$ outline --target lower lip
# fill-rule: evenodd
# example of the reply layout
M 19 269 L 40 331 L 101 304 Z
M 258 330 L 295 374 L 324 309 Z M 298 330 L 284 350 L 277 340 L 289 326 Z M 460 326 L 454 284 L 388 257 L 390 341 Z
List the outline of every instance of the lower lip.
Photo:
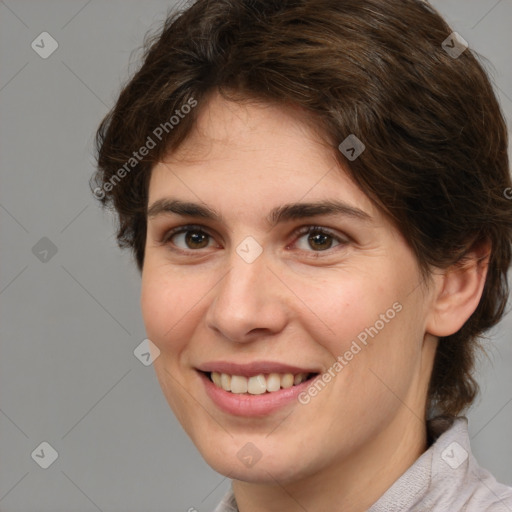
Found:
M 242 416 L 263 416 L 268 415 L 281 408 L 289 404 L 294 402 L 298 404 L 298 395 L 309 387 L 316 377 L 310 379 L 292 387 L 273 392 L 268 392 L 259 395 L 243 394 L 236 394 L 225 390 L 216 386 L 204 373 L 198 372 L 204 384 L 206 392 L 210 399 L 223 411 L 233 415 Z

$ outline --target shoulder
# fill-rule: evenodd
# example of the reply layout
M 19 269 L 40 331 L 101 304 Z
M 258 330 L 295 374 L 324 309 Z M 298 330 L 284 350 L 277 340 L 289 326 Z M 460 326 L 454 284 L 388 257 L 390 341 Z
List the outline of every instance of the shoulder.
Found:
M 512 512 L 512 487 L 499 483 L 488 470 L 480 466 L 471 451 L 466 418 L 460 417 L 455 420 L 450 428 L 439 437 L 433 446 L 432 471 L 432 483 L 436 482 L 439 493 L 444 495 L 441 501 L 448 497 L 453 510 L 459 510 L 463 512 Z
M 473 457 L 472 465 L 472 469 L 468 486 L 471 492 L 463 510 L 469 512 L 475 511 L 482 512 L 512 512 L 512 488 L 497 481 L 491 473 L 478 465 Z
M 512 512 L 512 488 L 498 482 L 489 471 L 479 466 L 471 451 L 466 417 L 456 418 L 437 418 L 428 425 L 430 446 L 416 461 L 385 493 L 369 510 L 370 512 Z

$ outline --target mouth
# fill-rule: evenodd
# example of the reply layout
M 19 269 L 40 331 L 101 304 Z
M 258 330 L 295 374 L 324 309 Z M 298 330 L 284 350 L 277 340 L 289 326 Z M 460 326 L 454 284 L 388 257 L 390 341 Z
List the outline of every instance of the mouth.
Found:
M 199 371 L 204 375 L 218 388 L 230 393 L 240 395 L 258 395 L 274 393 L 284 389 L 288 389 L 302 384 L 315 378 L 320 373 L 314 372 L 284 373 L 261 373 L 248 377 L 241 375 L 231 374 L 211 371 L 213 372 Z
M 203 383 L 206 394 L 209 398 L 220 410 L 233 416 L 242 417 L 266 417 L 286 407 L 296 407 L 299 403 L 299 397 L 321 374 L 317 372 L 281 373 L 260 373 L 249 375 L 243 375 L 212 371 L 198 370 L 198 374 Z
M 275 361 L 252 361 L 248 363 L 241 363 L 230 361 L 213 361 L 206 362 L 195 368 L 204 386 L 204 391 L 217 408 L 233 416 L 258 417 L 268 416 L 283 408 L 296 406 L 299 402 L 299 396 L 320 376 L 321 368 L 292 365 Z

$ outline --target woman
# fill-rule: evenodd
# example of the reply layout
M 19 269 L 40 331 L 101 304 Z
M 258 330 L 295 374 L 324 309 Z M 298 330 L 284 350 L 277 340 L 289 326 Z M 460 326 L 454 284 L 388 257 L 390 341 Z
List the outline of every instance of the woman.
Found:
M 497 482 L 471 455 L 465 412 L 479 390 L 472 373 L 478 337 L 501 319 L 508 294 L 506 273 L 510 263 L 512 211 L 504 192 L 510 187 L 505 123 L 488 79 L 466 44 L 427 3 L 415 0 L 314 0 L 288 1 L 198 0 L 184 11 L 169 17 L 161 33 L 149 40 L 142 67 L 128 83 L 98 130 L 98 167 L 93 186 L 95 196 L 117 210 L 119 244 L 132 249 L 142 276 L 141 307 L 158 378 L 168 403 L 210 467 L 232 479 L 232 487 L 216 511 L 476 511 L 512 511 L 512 489 Z

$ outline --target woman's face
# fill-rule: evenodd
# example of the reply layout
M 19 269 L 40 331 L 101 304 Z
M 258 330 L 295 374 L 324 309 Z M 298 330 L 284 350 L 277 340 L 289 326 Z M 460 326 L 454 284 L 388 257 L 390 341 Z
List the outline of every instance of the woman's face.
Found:
M 195 130 L 175 154 L 153 168 L 149 190 L 149 209 L 141 303 L 147 335 L 161 352 L 153 363 L 166 400 L 205 459 L 216 470 L 232 478 L 254 482 L 293 481 L 360 459 L 365 453 L 392 452 L 393 443 L 399 443 L 410 429 L 423 425 L 425 400 L 436 340 L 426 332 L 433 297 L 422 282 L 416 259 L 400 234 L 344 172 L 332 154 L 297 111 L 266 105 L 239 105 L 214 96 L 200 113 Z M 313 373 L 319 376 L 300 383 Z M 217 385 L 209 379 L 214 371 Z

